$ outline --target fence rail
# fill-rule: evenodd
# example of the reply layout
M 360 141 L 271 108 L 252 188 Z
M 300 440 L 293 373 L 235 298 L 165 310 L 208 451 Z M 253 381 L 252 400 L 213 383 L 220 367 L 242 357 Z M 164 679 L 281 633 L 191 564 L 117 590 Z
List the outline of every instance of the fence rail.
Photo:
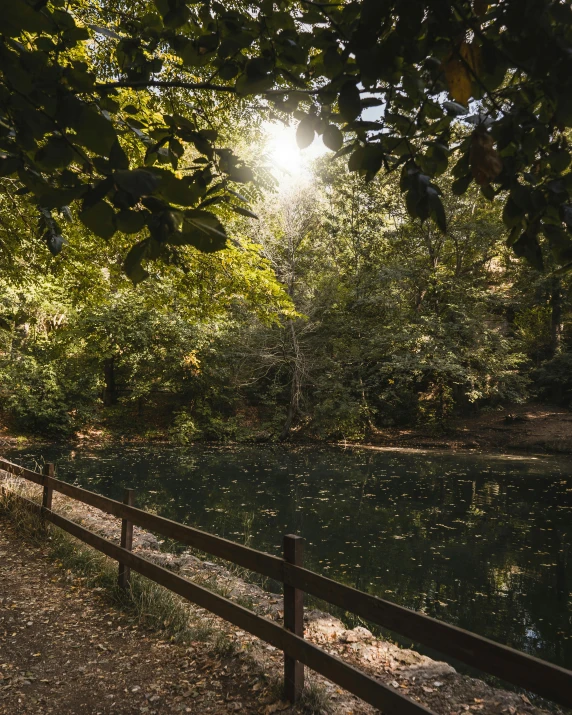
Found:
M 572 672 L 459 628 L 331 580 L 302 566 L 302 540 L 290 535 L 285 537 L 284 559 L 271 555 L 155 515 L 133 506 L 133 492 L 126 495 L 123 503 L 56 479 L 51 465 L 46 465 L 42 475 L 0 458 L 0 470 L 43 486 L 42 505 L 20 497 L 48 521 L 120 563 L 120 583 L 126 584 L 131 569 L 282 650 L 285 657 L 285 684 L 288 697 L 295 701 L 303 686 L 303 664 L 388 714 L 419 715 L 432 713 L 428 709 L 305 640 L 303 636 L 303 594 L 307 593 L 383 627 L 423 644 L 481 670 L 565 706 L 572 707 Z M 131 552 L 131 536 L 134 524 L 271 578 L 284 584 L 284 627 L 283 627 Z M 119 546 L 53 511 L 51 504 L 53 490 L 122 519 L 122 538 Z

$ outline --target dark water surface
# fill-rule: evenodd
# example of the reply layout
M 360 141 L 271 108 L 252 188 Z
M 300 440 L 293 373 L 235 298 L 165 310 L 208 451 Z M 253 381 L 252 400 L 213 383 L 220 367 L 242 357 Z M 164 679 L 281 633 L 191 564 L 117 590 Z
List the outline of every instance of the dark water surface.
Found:
M 306 565 L 328 576 L 567 667 L 572 666 L 572 459 L 563 458 L 309 448 L 290 450 L 263 446 L 234 448 L 197 448 L 185 452 L 163 448 L 127 448 L 90 451 L 49 448 L 7 452 L 6 457 L 31 467 L 46 461 L 57 462 L 57 477 L 119 499 L 125 486 L 137 488 L 137 505 L 240 542 L 249 539 L 252 546 L 279 555 L 282 533 L 298 533 L 306 539 Z

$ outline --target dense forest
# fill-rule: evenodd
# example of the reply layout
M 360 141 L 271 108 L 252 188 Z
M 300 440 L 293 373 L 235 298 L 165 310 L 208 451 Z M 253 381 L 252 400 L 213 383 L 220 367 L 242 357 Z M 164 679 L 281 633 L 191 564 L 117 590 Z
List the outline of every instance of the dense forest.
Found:
M 122 271 L 122 245 L 91 236 L 79 223 L 66 225 L 67 246 L 55 259 L 37 239 L 34 210 L 6 187 L 7 199 L 2 204 L 0 235 L 6 268 L 1 285 L 0 380 L 4 418 L 14 430 L 30 433 L 69 435 L 90 429 L 169 438 L 182 443 L 198 440 L 287 439 L 295 434 L 322 439 L 363 439 L 380 427 L 448 422 L 455 417 L 535 398 L 567 406 L 572 402 L 571 278 L 535 270 L 514 256 L 506 244 L 500 206 L 474 191 L 455 197 L 445 176 L 444 201 L 450 226 L 447 234 L 409 217 L 394 179 L 379 177 L 369 183 L 326 155 L 313 163 L 311 175 L 283 185 L 274 179 L 262 142 L 260 171 L 265 187 L 256 195 L 254 208 L 259 218 L 238 217 L 232 221 L 233 244 L 223 252 L 207 254 L 192 249 L 185 265 L 160 266 L 153 278 L 134 287 Z
M 538 398 L 568 407 L 572 400 L 572 214 L 569 146 L 572 14 L 567 3 L 505 3 L 251 2 L 170 2 L 28 3 L 21 0 L 6 7 L 0 68 L 0 400 L 3 423 L 13 432 L 66 436 L 88 432 L 164 437 L 183 443 L 199 440 L 363 439 L 384 426 L 443 424 L 459 416 Z M 266 131 L 278 123 L 294 126 L 300 151 L 320 138 L 329 151 L 314 161 L 310 175 L 283 182 L 266 151 Z

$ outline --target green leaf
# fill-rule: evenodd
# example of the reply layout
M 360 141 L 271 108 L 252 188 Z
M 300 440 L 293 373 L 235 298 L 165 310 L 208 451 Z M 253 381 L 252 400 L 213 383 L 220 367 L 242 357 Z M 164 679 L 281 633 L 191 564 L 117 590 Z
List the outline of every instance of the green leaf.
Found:
M 151 240 L 149 237 L 132 246 L 125 259 L 123 266 L 124 271 L 132 281 L 134 285 L 136 285 L 148 277 L 149 273 L 141 266 L 141 261 L 148 256 L 147 255 Z
M 75 130 L 77 135 L 76 141 L 95 153 L 108 156 L 114 144 L 117 140 L 117 136 L 115 130 L 111 121 L 101 114 L 94 105 L 83 104 L 80 109 L 77 118 L 74 119 L 71 125 Z
M 441 231 L 441 232 L 446 233 L 447 229 L 447 222 L 444 207 L 441 199 L 436 190 L 429 186 L 427 193 L 429 200 L 430 213 L 431 217 L 435 222 Z
M 314 121 L 309 117 L 305 117 L 298 124 L 296 132 L 296 140 L 299 148 L 304 149 L 311 145 L 315 136 Z
M 196 210 L 185 211 L 185 220 L 181 231 L 170 236 L 167 240 L 168 243 L 179 245 L 192 245 L 202 252 L 212 252 L 220 250 L 226 247 L 227 238 L 225 229 L 217 217 L 208 211 Z
M 219 69 L 218 73 L 221 79 L 228 81 L 236 77 L 240 71 L 240 67 L 234 62 L 227 62 Z
M 482 195 L 490 201 L 494 200 L 496 196 L 496 192 L 494 188 L 491 184 L 483 184 L 480 188 Z
M 191 206 L 197 203 L 203 194 L 204 190 L 203 186 L 197 182 L 191 177 L 186 177 L 179 179 L 171 172 L 163 172 L 159 187 L 155 194 L 166 201 L 181 206 Z
M 169 138 L 169 148 L 174 155 L 178 158 L 182 157 L 184 153 L 184 148 L 183 144 L 174 137 Z
M 439 142 L 433 141 L 428 144 L 427 152 L 421 159 L 420 163 L 424 171 L 432 176 L 438 176 L 444 173 L 448 166 L 449 148 Z
M 247 62 L 246 67 L 246 72 L 249 77 L 253 79 L 260 79 L 265 78 L 272 69 L 272 62 L 264 57 L 254 57 Z
M 107 177 L 90 188 L 85 195 L 83 203 L 83 209 L 84 211 L 102 200 L 113 188 L 113 181 L 112 177 Z
M 547 238 L 552 252 L 557 262 L 562 264 L 572 261 L 572 236 L 561 226 L 547 224 L 542 225 L 542 231 Z
M 457 179 L 452 183 L 451 188 L 453 194 L 458 195 L 463 195 L 467 190 L 473 179 L 472 174 L 468 174 Z
M 203 253 L 210 253 L 225 249 L 226 243 L 205 233 L 197 227 L 186 223 L 184 230 L 174 235 L 168 239 L 168 243 L 175 245 L 189 245 L 193 246 Z
M 467 114 L 469 110 L 463 105 L 453 101 L 444 101 L 442 107 L 446 109 L 448 113 L 454 116 L 459 116 Z
M 234 205 L 230 205 L 231 210 L 241 215 L 252 218 L 257 219 L 259 218 L 255 213 L 243 207 Z
M 117 170 L 127 170 L 129 167 L 129 160 L 126 154 L 118 140 L 116 140 L 113 144 L 111 148 L 109 158 L 110 164 L 112 169 Z
M 117 230 L 127 234 L 132 234 L 137 233 L 142 230 L 146 223 L 146 214 L 140 211 L 136 211 L 128 209 L 118 212 L 115 218 L 116 222 Z
M 248 204 L 249 203 L 249 199 L 237 192 L 231 189 L 226 189 L 226 191 L 234 196 L 244 203 Z
M 250 182 L 254 180 L 254 174 L 251 168 L 247 166 L 230 166 L 227 171 L 229 178 L 233 181 L 240 183 L 246 183 Z
M 551 152 L 548 156 L 548 162 L 550 166 L 555 172 L 560 173 L 566 170 L 569 165 L 571 160 L 571 156 L 569 152 L 565 149 L 560 149 Z
M 49 170 L 66 167 L 73 161 L 75 154 L 74 150 L 69 141 L 61 137 L 50 137 L 47 143 L 40 149 L 36 153 L 35 160 L 42 169 Z
M 11 175 L 17 172 L 22 166 L 22 161 L 19 157 L 15 156 L 5 156 L 0 159 L 0 177 L 6 177 Z
M 137 200 L 144 196 L 152 195 L 155 191 L 161 182 L 160 178 L 149 171 L 142 169 L 135 169 L 133 170 L 126 170 L 116 171 L 113 177 L 116 185 L 130 195 L 133 199 Z
M 344 138 L 342 133 L 338 127 L 334 125 L 330 124 L 325 128 L 323 135 L 323 142 L 325 146 L 333 151 L 338 151 L 343 145 Z
M 76 187 L 68 189 L 58 189 L 51 187 L 45 187 L 41 190 L 35 191 L 37 199 L 45 208 L 50 209 L 61 208 L 69 205 L 86 193 L 86 189 L 85 185 L 81 185 Z
M 48 17 L 42 12 L 34 9 L 24 0 L 14 0 L 10 2 L 3 3 L 2 10 L 2 33 L 10 37 L 15 37 L 19 35 L 24 31 L 35 33 L 48 32 L 53 31 L 53 26 Z
M 190 16 L 190 11 L 184 4 L 168 11 L 163 17 L 163 22 L 166 28 L 172 29 L 176 29 L 186 24 Z
M 535 235 L 524 232 L 520 237 L 513 245 L 514 253 L 519 257 L 523 258 L 534 268 L 539 271 L 543 270 L 543 260 L 541 248 Z
M 335 46 L 330 46 L 325 50 L 323 57 L 323 63 L 329 77 L 334 77 L 343 71 L 344 67 L 344 63 Z
M 246 96 L 252 94 L 264 93 L 265 91 L 270 89 L 274 83 L 273 76 L 269 74 L 261 78 L 251 77 L 244 73 L 237 80 L 235 86 L 236 93 L 240 96 Z
M 418 205 L 420 201 L 420 197 L 418 193 L 414 189 L 410 189 L 406 194 L 406 208 L 408 213 L 410 217 L 414 219 L 419 217 L 418 210 Z
M 338 99 L 338 105 L 339 111 L 342 117 L 346 122 L 350 122 L 357 118 L 361 112 L 361 103 L 360 94 L 355 82 L 353 81 L 347 81 L 342 87 Z
M 358 147 L 352 154 L 349 160 L 348 167 L 350 171 L 361 171 L 375 175 L 381 168 L 384 156 L 383 148 L 378 144 L 366 144 L 368 145 Z
M 52 234 L 47 237 L 46 241 L 48 248 L 54 257 L 58 255 L 61 251 L 66 242 L 64 238 L 60 235 Z
M 512 228 L 520 224 L 523 218 L 524 218 L 525 210 L 520 207 L 513 199 L 509 197 L 503 209 L 503 221 L 507 228 Z
M 106 240 L 110 239 L 116 231 L 115 220 L 115 214 L 111 206 L 105 201 L 99 201 L 99 202 L 84 210 L 79 214 L 79 218 L 86 227 L 96 235 Z

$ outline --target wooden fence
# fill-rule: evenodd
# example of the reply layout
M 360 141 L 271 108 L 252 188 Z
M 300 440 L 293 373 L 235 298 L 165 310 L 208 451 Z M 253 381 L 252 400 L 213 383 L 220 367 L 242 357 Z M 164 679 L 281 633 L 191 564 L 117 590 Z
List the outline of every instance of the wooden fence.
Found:
M 133 506 L 133 490 L 127 490 L 123 503 L 54 478 L 54 465 L 45 465 L 42 475 L 0 458 L 0 470 L 43 486 L 42 506 L 25 498 L 29 507 L 38 511 L 47 520 L 80 540 L 119 562 L 119 579 L 122 586 L 127 584 L 131 569 L 150 579 L 283 651 L 286 695 L 295 702 L 303 687 L 305 665 L 387 714 L 411 715 L 432 714 L 427 708 L 305 640 L 303 636 L 303 594 L 307 593 L 476 668 L 565 706 L 572 707 L 572 672 L 459 628 L 344 585 L 305 568 L 302 564 L 302 538 L 290 535 L 285 536 L 283 559 L 144 511 Z M 147 529 L 280 582 L 284 585 L 284 627 L 279 625 L 131 552 L 133 525 Z M 122 519 L 121 546 L 115 544 L 51 510 L 53 490 Z

